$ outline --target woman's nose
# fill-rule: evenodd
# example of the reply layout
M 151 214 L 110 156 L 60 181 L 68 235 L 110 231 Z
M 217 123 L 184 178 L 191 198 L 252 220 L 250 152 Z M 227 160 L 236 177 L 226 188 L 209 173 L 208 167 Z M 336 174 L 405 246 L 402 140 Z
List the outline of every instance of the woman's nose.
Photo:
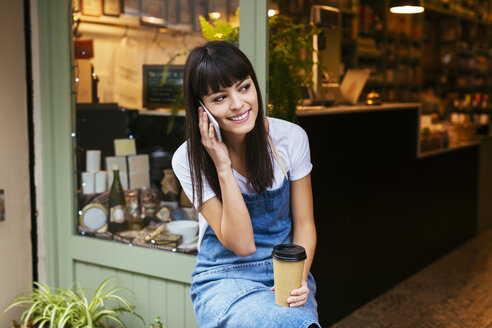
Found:
M 232 110 L 237 110 L 242 108 L 242 102 L 239 94 L 237 93 L 233 93 L 230 97 L 231 101 L 230 106 Z

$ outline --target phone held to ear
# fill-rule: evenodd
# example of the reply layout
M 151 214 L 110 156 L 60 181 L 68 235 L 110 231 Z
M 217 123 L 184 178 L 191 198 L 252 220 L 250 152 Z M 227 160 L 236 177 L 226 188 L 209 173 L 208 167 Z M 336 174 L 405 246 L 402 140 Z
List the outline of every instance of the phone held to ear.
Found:
M 210 121 L 213 125 L 215 129 L 215 133 L 219 141 L 222 142 L 222 139 L 219 124 L 210 112 L 200 100 L 199 102 L 201 106 L 207 114 Z

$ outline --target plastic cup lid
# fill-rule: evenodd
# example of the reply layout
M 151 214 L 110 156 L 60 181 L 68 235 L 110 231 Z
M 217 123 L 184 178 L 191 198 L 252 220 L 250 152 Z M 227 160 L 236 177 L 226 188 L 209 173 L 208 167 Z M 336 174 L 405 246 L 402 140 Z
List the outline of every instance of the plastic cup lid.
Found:
M 291 262 L 303 261 L 307 258 L 305 250 L 302 246 L 297 245 L 293 244 L 281 244 L 276 246 L 275 246 L 272 252 L 272 257 L 275 259 L 280 261 Z

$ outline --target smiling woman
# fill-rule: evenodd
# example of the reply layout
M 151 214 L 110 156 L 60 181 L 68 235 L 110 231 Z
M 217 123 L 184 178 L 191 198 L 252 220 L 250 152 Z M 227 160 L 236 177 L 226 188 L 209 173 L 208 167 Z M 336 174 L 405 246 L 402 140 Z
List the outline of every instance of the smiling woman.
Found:
M 184 77 L 187 140 L 173 155 L 173 168 L 185 192 L 199 211 L 199 251 L 192 278 L 191 297 L 199 327 L 239 326 L 244 327 L 258 326 L 259 319 L 265 327 L 281 326 L 300 327 L 318 326 L 317 304 L 314 297 L 316 286 L 310 271 L 316 243 L 316 234 L 314 222 L 310 174 L 312 168 L 307 135 L 299 126 L 283 120 L 265 117 L 256 75 L 248 58 L 235 46 L 223 41 L 213 41 L 191 50 L 185 66 Z M 292 243 L 304 247 L 307 257 L 297 289 L 292 290 L 286 300 L 286 307 L 276 305 L 272 253 L 274 245 Z M 223 141 L 218 140 L 214 127 L 214 120 L 220 129 Z M 207 116 L 206 107 L 214 117 Z

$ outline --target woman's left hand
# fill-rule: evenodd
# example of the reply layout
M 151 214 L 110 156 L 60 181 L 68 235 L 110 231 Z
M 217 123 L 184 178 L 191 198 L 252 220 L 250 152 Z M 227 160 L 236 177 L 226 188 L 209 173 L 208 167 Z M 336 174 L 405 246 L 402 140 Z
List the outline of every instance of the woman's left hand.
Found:
M 292 291 L 290 296 L 287 300 L 287 304 L 288 302 L 290 307 L 294 307 L 303 306 L 306 302 L 308 298 L 309 292 L 309 290 L 307 286 L 307 282 L 304 280 L 302 280 L 301 287 Z M 270 288 L 270 290 L 275 291 L 275 287 L 274 286 Z
M 303 306 L 306 302 L 308 298 L 309 292 L 309 290 L 307 286 L 307 282 L 304 280 L 302 280 L 302 284 L 300 288 L 296 289 L 291 292 L 291 296 L 287 299 L 287 303 L 288 302 L 290 307 L 296 307 Z

